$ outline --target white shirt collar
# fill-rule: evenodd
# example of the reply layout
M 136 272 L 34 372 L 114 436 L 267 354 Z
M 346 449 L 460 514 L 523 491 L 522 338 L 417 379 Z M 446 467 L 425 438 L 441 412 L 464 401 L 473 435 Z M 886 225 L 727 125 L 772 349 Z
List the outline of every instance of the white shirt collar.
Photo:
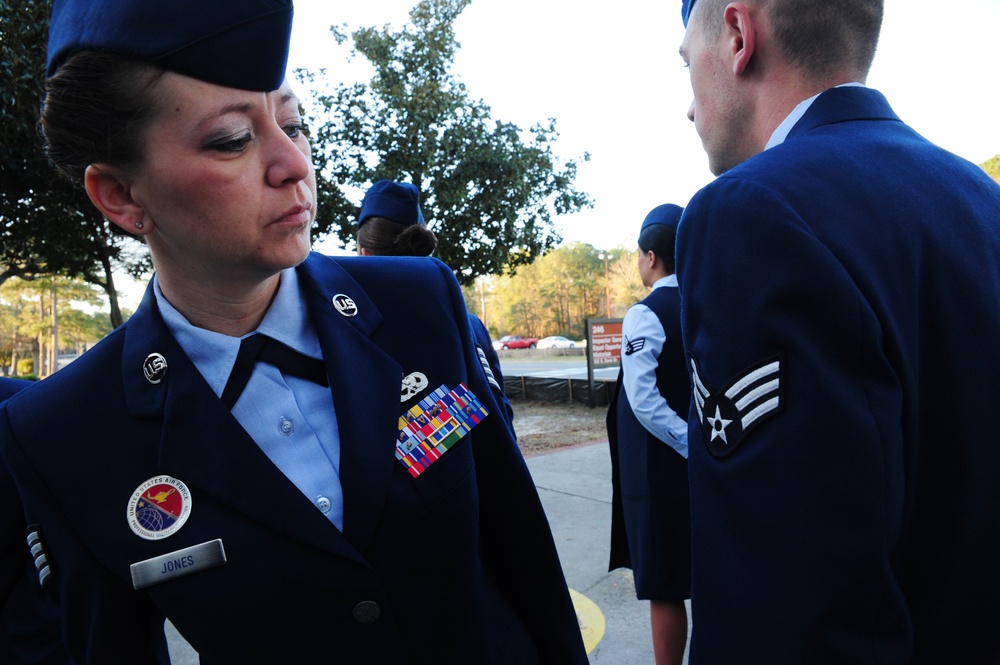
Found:
M 677 287 L 678 285 L 676 274 L 671 274 L 657 280 L 652 286 L 652 290 L 662 287 Z
M 165 323 L 179 344 L 217 395 L 221 395 L 235 362 L 241 339 L 194 326 L 164 297 L 155 274 L 153 288 L 159 310 Z M 323 358 L 318 339 L 308 317 L 308 313 L 300 296 L 297 274 L 293 267 L 282 271 L 277 293 L 269 309 L 257 330 L 311 357 Z
M 805 114 L 809 108 L 822 92 L 799 103 L 783 121 L 779 125 L 772 134 L 765 148 L 766 150 L 784 142 L 788 134 L 795 125 Z M 862 83 L 856 82 L 852 82 L 836 86 L 834 87 L 865 87 Z

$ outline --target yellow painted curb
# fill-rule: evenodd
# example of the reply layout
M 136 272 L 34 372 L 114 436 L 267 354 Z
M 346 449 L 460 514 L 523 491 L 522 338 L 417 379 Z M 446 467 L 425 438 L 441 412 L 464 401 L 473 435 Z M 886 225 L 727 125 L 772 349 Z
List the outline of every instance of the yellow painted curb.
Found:
M 577 617 L 587 654 L 591 653 L 604 636 L 606 625 L 605 619 L 599 607 L 587 597 L 571 588 L 570 593 Z

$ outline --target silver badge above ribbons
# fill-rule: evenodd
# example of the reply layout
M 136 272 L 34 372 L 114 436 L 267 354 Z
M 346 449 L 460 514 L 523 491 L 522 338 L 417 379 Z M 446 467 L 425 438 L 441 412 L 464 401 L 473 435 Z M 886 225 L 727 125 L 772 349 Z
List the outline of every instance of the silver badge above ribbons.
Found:
M 405 376 L 402 381 L 401 394 L 401 403 L 405 402 L 410 399 L 416 396 L 430 384 L 425 374 L 418 372 L 414 372 Z

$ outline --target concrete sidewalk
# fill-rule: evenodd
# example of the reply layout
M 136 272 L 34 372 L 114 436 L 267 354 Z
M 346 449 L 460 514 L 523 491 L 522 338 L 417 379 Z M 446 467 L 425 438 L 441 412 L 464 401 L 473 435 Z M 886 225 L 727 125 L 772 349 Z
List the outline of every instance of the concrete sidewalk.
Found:
M 610 549 L 611 507 L 611 467 L 607 441 L 566 448 L 528 458 L 527 462 L 547 514 L 570 588 L 593 602 L 601 612 L 595 619 L 589 604 L 577 608 L 592 665 L 651 665 L 654 661 L 650 632 L 648 602 L 636 600 L 631 571 L 622 569 L 607 572 Z M 594 646 L 594 630 L 603 617 L 603 634 Z

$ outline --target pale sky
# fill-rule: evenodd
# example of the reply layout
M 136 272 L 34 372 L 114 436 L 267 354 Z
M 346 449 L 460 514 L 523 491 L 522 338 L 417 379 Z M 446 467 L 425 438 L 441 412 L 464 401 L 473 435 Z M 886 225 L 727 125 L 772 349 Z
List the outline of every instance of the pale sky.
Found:
M 461 46 L 453 72 L 465 83 L 472 97 L 482 99 L 492 108 L 493 117 L 527 127 L 554 116 L 561 135 L 554 152 L 564 160 L 591 153 L 591 162 L 580 164 L 577 186 L 596 199 L 593 211 L 555 218 L 564 240 L 587 242 L 600 249 L 634 244 L 638 226 L 648 210 L 666 201 L 682 205 L 712 177 L 694 127 L 685 116 L 691 97 L 688 75 L 677 52 L 683 33 L 678 1 L 624 0 L 588 3 L 571 0 L 474 0 L 455 24 Z M 884 92 L 898 115 L 930 140 L 978 164 L 1000 152 L 995 28 L 1000 24 L 1000 0 L 956 0 L 950 4 L 925 0 L 887 0 L 881 41 L 868 84 Z M 335 46 L 328 25 L 346 23 L 349 32 L 363 26 L 404 25 L 416 0 L 375 0 L 368 2 L 296 0 L 290 67 L 327 68 L 332 80 L 368 80 L 370 70 L 362 57 L 347 65 L 347 48 Z

